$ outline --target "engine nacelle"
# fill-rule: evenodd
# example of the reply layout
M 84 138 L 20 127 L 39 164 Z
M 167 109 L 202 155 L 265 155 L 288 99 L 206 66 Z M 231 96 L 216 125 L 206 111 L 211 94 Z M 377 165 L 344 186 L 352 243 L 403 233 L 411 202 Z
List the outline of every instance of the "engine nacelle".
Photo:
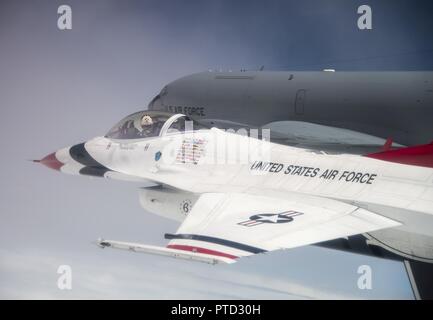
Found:
M 156 187 L 152 188 L 148 188 L 140 190 L 139 198 L 141 206 L 146 210 L 154 214 L 162 216 L 172 220 L 183 221 L 192 209 L 199 196 L 198 194 L 161 187 Z

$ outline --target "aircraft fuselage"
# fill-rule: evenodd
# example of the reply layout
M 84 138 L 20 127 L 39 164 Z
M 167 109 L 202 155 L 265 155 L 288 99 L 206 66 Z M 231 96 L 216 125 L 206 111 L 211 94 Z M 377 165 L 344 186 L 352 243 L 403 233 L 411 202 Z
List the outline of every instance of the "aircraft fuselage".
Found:
M 397 142 L 404 145 L 428 144 L 433 138 L 433 72 L 292 72 L 246 71 L 244 72 L 206 72 L 190 75 L 169 83 L 149 105 L 149 110 L 159 110 L 174 113 L 181 113 L 197 118 L 227 120 L 251 126 L 261 126 L 272 122 L 285 120 L 302 121 L 358 131 L 384 138 L 392 138 Z

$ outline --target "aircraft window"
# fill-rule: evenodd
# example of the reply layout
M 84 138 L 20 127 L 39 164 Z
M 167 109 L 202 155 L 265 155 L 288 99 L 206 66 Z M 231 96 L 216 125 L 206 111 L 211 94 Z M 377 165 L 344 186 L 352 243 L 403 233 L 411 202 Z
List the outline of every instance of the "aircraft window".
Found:
M 140 139 L 152 137 L 156 137 L 162 135 L 187 131 L 204 129 L 208 129 L 208 126 L 181 114 L 175 115 L 166 112 L 152 111 L 141 111 L 132 114 L 123 119 L 108 132 L 105 137 L 113 139 Z
M 187 131 L 204 129 L 208 129 L 208 127 L 201 123 L 190 118 L 180 114 L 176 115 L 164 112 L 152 111 L 141 111 L 128 116 L 122 120 L 117 124 L 107 133 L 106 137 L 113 139 L 140 139 L 159 136 L 162 135 Z
M 114 139 L 139 139 L 158 136 L 164 124 L 172 115 L 168 113 L 148 111 L 141 111 L 128 116 L 122 120 L 117 124 L 107 133 L 106 137 Z

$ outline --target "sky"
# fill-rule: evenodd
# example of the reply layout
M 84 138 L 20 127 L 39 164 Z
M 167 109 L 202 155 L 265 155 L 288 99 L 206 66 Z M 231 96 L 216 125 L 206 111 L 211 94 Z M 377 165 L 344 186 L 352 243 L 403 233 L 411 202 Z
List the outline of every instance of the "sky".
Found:
M 164 246 L 163 233 L 175 233 L 178 223 L 148 213 L 139 206 L 138 184 L 64 175 L 26 160 L 42 157 L 56 150 L 106 133 L 113 124 L 134 111 L 143 110 L 164 85 L 184 75 L 210 69 L 257 69 L 263 66 L 267 70 L 320 70 L 327 67 L 342 70 L 433 70 L 431 37 L 433 5 L 431 1 L 372 0 L 358 1 L 341 0 L 305 1 L 215 1 L 198 0 L 118 1 L 108 0 L 16 1 L 0 0 L 0 127 L 2 156 L 0 160 L 0 299 L 7 299 L 232 299 L 409 299 L 413 297 L 402 263 L 334 251 L 311 246 L 247 258 L 228 266 L 214 266 L 113 250 L 101 250 L 91 243 L 99 237 Z M 368 3 L 373 9 L 373 30 L 361 31 L 357 28 L 357 7 Z M 60 31 L 57 27 L 57 9 L 63 3 L 72 7 L 72 30 Z M 57 286 L 59 265 L 69 265 L 72 270 L 72 290 L 60 290 Z M 372 290 L 360 290 L 357 286 L 360 265 L 372 266 Z

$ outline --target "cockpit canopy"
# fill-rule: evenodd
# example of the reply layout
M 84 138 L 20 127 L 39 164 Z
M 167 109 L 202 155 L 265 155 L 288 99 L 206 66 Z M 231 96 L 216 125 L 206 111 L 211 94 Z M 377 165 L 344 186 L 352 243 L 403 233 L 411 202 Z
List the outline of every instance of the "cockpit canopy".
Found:
M 170 133 L 202 129 L 207 127 L 196 121 L 191 119 L 185 115 L 179 114 L 174 115 L 170 113 L 154 111 L 140 111 L 127 116 L 118 123 L 109 131 L 105 137 L 113 139 L 140 139 L 159 136 L 163 136 Z

